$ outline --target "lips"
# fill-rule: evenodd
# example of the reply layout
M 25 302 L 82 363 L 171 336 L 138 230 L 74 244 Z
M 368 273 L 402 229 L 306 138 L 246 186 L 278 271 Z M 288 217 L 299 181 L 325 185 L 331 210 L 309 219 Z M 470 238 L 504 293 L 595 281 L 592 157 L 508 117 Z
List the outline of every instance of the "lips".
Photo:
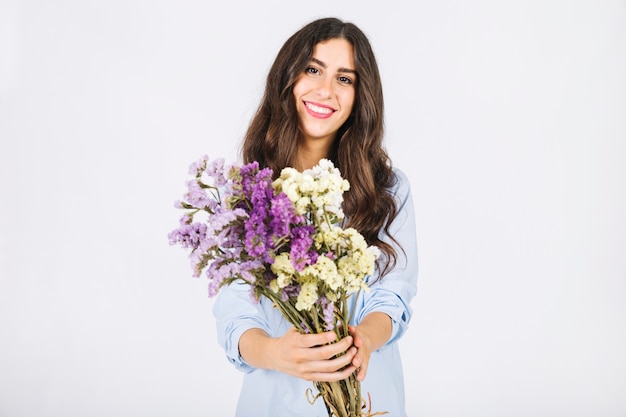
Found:
M 331 116 L 335 111 L 333 108 L 316 104 L 309 102 L 304 102 L 305 107 L 307 111 L 311 116 L 319 118 L 327 118 Z

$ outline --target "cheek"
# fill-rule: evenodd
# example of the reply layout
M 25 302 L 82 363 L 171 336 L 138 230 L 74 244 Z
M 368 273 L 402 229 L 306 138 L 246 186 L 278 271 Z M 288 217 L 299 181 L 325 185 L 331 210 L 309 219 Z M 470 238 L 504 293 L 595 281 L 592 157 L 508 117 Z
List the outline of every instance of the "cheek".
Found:
M 348 113 L 351 113 L 355 102 L 355 94 L 356 93 L 352 92 L 350 93 L 345 95 L 344 100 L 344 106 L 348 111 Z
M 306 80 L 301 77 L 294 83 L 293 88 L 293 94 L 295 99 L 298 100 L 304 93 L 307 89 L 307 85 Z

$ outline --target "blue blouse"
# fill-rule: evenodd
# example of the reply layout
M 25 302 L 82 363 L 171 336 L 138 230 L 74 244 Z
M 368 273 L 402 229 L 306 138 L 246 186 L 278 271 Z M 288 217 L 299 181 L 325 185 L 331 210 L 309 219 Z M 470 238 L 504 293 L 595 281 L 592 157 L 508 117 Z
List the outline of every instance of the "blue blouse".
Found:
M 406 417 L 403 370 L 397 342 L 406 330 L 412 314 L 410 303 L 416 292 L 418 266 L 414 208 L 408 179 L 402 171 L 395 169 L 397 182 L 392 191 L 396 199 L 399 211 L 389 230 L 403 249 L 396 248 L 398 256 L 395 268 L 380 280 L 376 281 L 370 276 L 370 292 L 361 291 L 356 301 L 352 324 L 356 324 L 371 311 L 384 312 L 391 317 L 393 326 L 391 338 L 383 347 L 371 354 L 367 375 L 361 386 L 363 398 L 367 399 L 367 394 L 371 394 L 372 412 L 387 411 L 389 417 Z M 238 369 L 245 373 L 236 413 L 236 417 L 298 417 L 302 416 L 325 417 L 327 413 L 321 398 L 312 405 L 307 401 L 306 390 L 313 389 L 313 383 L 276 371 L 255 368 L 246 363 L 239 353 L 238 344 L 240 336 L 250 328 L 260 328 L 273 337 L 281 337 L 291 326 L 268 299 L 262 298 L 259 303 L 251 299 L 248 286 L 235 284 L 221 288 L 213 309 L 217 323 L 218 341 L 225 350 L 228 360 Z M 380 238 L 393 244 L 387 235 Z

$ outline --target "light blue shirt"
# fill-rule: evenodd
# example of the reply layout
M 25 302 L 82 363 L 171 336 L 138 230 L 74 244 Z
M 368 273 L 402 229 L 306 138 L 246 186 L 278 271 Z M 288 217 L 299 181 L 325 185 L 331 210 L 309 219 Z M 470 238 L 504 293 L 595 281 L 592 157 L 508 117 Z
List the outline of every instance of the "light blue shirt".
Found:
M 410 303 L 416 292 L 418 267 L 414 209 L 409 182 L 404 173 L 396 169 L 397 183 L 392 190 L 397 202 L 399 210 L 397 217 L 390 226 L 390 234 L 394 236 L 402 249 L 396 248 L 398 255 L 396 267 L 376 283 L 373 276 L 369 278 L 371 291 L 360 293 L 355 304 L 353 324 L 357 324 L 370 312 L 384 312 L 391 317 L 393 325 L 392 334 L 386 345 L 371 354 L 367 375 L 361 386 L 363 399 L 370 393 L 372 402 L 372 412 L 387 411 L 389 417 L 406 417 L 403 370 L 397 342 L 406 330 L 412 314 Z M 217 322 L 218 341 L 225 350 L 228 360 L 238 369 L 245 373 L 236 413 L 236 417 L 324 417 L 328 415 L 321 398 L 312 405 L 307 401 L 306 391 L 313 387 L 313 383 L 280 372 L 254 368 L 245 362 L 239 353 L 238 344 L 240 336 L 250 328 L 260 328 L 273 337 L 281 337 L 291 326 L 267 298 L 263 298 L 258 302 L 252 300 L 247 286 L 235 284 L 221 289 L 213 309 Z M 392 243 L 387 236 L 381 235 L 385 241 Z

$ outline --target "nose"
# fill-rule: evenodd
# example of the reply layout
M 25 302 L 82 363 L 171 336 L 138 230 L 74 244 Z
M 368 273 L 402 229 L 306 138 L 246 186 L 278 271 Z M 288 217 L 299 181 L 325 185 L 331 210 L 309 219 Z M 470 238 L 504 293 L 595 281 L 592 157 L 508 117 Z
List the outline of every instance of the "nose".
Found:
M 319 78 L 316 90 L 318 96 L 322 98 L 326 98 L 332 95 L 333 88 L 332 77 L 323 76 Z

